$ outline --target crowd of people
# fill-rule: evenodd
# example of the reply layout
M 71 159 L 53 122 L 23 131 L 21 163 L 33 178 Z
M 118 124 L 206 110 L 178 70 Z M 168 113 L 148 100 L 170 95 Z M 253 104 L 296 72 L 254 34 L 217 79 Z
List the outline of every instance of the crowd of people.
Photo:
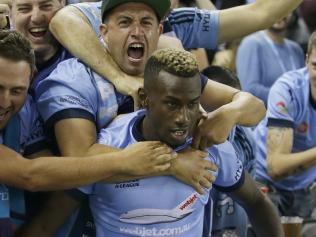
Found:
M 229 237 L 284 237 L 281 217 L 300 217 L 305 224 L 300 232 L 303 237 L 315 237 L 316 197 L 316 130 L 312 123 L 316 120 L 316 35 L 310 9 L 306 10 L 307 0 L 278 0 L 235 1 L 215 0 L 104 0 L 96 2 L 67 2 L 63 0 L 0 0 L 0 237 L 125 237 L 130 236 Z

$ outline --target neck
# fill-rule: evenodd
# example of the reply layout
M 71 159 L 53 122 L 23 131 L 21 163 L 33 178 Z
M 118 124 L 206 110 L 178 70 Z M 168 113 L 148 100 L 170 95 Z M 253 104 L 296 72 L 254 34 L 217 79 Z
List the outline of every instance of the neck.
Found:
M 58 47 L 56 47 L 52 48 L 49 52 L 35 52 L 36 64 L 38 68 L 40 68 L 47 62 L 52 58 L 53 58 L 58 51 Z
M 141 131 L 139 132 L 141 132 L 143 136 L 146 141 L 150 141 L 157 140 L 157 139 L 152 131 L 154 131 L 154 130 L 151 125 L 151 123 L 150 123 L 148 118 L 147 117 L 146 115 L 141 123 L 140 127 Z
M 269 29 L 266 32 L 266 33 L 271 40 L 275 43 L 282 43 L 284 42 L 285 34 L 286 31 L 276 31 Z

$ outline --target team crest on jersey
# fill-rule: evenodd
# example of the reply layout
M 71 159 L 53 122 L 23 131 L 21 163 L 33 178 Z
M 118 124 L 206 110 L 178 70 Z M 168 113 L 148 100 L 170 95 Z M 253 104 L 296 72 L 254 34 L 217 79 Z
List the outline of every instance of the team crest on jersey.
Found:
M 281 101 L 277 103 L 276 106 L 278 110 L 278 112 L 282 113 L 283 114 L 287 114 L 289 113 L 288 108 L 287 108 L 285 103 L 282 101 Z
M 306 134 L 308 130 L 309 127 L 307 123 L 305 122 L 301 122 L 303 123 L 299 124 L 298 128 L 297 126 L 297 130 L 299 133 L 303 133 Z

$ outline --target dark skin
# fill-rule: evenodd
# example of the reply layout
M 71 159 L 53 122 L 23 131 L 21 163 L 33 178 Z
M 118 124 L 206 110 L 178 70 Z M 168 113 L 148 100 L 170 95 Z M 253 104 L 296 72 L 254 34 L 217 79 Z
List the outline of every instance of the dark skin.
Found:
M 146 97 L 145 102 L 148 109 L 148 113 L 144 119 L 143 124 L 143 134 L 146 140 L 159 140 L 171 146 L 175 146 L 183 144 L 188 136 L 191 136 L 196 125 L 200 117 L 199 109 L 199 105 L 201 93 L 200 92 L 201 84 L 198 76 L 184 79 L 170 74 L 162 70 L 159 74 L 159 80 L 153 81 L 153 85 L 149 87 L 145 89 L 145 94 L 151 95 Z M 186 79 L 186 83 L 178 83 L 178 81 L 182 81 Z M 171 76 L 175 80 L 170 80 Z M 161 115 L 164 115 L 163 119 L 161 119 Z M 148 93 L 146 93 L 146 89 L 147 89 Z
M 182 78 L 171 74 L 165 71 L 161 71 L 152 85 L 146 87 L 141 95 L 145 102 L 147 113 L 143 121 L 142 128 L 143 137 L 147 140 L 160 140 L 171 146 L 178 146 L 184 143 L 187 137 L 191 136 L 196 125 L 200 117 L 199 108 L 200 88 L 201 86 L 199 78 L 197 76 L 186 78 Z M 258 237 L 268 237 L 284 236 L 277 211 L 269 199 L 259 191 L 250 175 L 246 173 L 243 185 L 231 193 L 227 193 L 244 208 Z

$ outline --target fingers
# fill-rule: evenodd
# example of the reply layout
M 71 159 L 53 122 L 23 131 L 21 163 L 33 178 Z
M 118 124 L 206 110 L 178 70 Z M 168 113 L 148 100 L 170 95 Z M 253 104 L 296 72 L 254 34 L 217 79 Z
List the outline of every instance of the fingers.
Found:
M 212 186 L 212 182 L 207 179 L 204 177 L 202 177 L 200 181 L 199 180 L 200 185 L 204 188 L 210 189 Z
M 171 164 L 170 163 L 170 161 L 176 158 L 177 157 L 176 153 L 172 153 L 168 154 L 163 154 L 158 156 L 154 159 L 154 163 L 157 165 L 161 165 L 167 163 Z
M 213 186 L 212 185 L 216 178 L 213 174 L 207 171 L 204 172 L 199 176 L 193 185 L 192 185 L 196 191 L 200 194 L 204 194 L 205 190 L 205 189 L 209 189 Z
M 217 172 L 218 170 L 217 164 L 216 166 L 214 163 L 213 163 L 209 161 L 206 161 L 205 159 L 204 163 L 204 165 L 203 163 L 205 169 L 210 171 Z
M 216 177 L 212 173 L 207 171 L 207 173 L 206 171 L 203 175 L 203 179 L 204 179 L 208 180 L 206 181 L 212 183 L 216 180 Z
M 205 191 L 204 192 L 204 188 L 199 184 L 201 183 L 195 183 L 197 184 L 193 185 L 193 187 L 199 194 L 203 195 Z
M 165 163 L 167 164 L 159 165 L 154 167 L 154 172 L 161 172 L 165 171 L 170 168 L 171 164 L 172 163 Z
M 136 111 L 140 109 L 141 107 L 141 102 L 139 97 L 137 93 L 135 94 L 133 94 L 131 95 L 133 99 L 134 103 L 134 111 Z

